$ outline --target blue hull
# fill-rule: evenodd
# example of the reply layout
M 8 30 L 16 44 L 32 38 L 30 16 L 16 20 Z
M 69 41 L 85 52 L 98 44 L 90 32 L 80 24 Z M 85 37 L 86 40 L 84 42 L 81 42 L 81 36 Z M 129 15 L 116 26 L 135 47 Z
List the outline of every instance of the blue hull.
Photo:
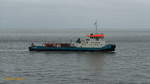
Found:
M 32 51 L 115 51 L 116 46 L 112 44 L 108 44 L 108 45 L 103 46 L 105 47 L 97 48 L 85 48 L 71 47 L 57 47 L 59 48 L 55 47 L 51 47 L 39 46 L 29 47 L 29 50 Z

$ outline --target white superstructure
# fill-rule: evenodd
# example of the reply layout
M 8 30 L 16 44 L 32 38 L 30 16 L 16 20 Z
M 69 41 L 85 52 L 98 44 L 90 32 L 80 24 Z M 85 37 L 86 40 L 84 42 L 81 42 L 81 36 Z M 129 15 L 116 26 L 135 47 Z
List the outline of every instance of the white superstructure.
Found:
M 72 44 L 76 47 L 78 47 L 82 48 L 80 47 L 85 48 L 100 48 L 106 45 L 104 40 L 104 36 L 106 36 L 102 33 L 98 33 L 97 30 L 97 20 L 94 24 L 96 28 L 96 33 L 92 33 L 89 35 L 86 36 L 89 38 L 85 39 L 80 39 L 80 38 L 76 41 L 77 42 Z
M 84 39 L 80 39 L 80 38 L 75 42 L 77 43 L 74 43 L 75 48 L 76 47 L 80 47 L 85 48 L 83 47 L 88 48 L 99 48 L 105 46 L 105 41 L 102 39 L 105 37 L 101 36 L 97 36 L 100 35 L 104 35 L 102 34 L 92 34 L 88 36 L 90 38 Z

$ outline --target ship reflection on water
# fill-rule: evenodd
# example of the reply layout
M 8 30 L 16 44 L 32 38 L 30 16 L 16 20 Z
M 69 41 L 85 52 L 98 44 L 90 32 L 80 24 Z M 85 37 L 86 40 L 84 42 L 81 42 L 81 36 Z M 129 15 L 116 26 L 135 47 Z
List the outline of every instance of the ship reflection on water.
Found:
M 42 55 L 42 59 L 43 57 L 47 60 L 44 61 L 49 63 L 45 63 L 48 64 L 47 67 L 48 71 L 53 71 L 48 73 L 51 74 L 52 74 L 59 78 L 56 78 L 57 81 L 64 80 L 66 80 L 65 83 L 68 82 L 73 82 L 83 84 L 87 82 L 92 83 L 97 83 L 101 81 L 101 77 L 104 70 L 103 67 L 105 67 L 105 58 L 108 58 L 113 56 L 117 53 L 113 52 L 108 52 L 110 53 L 102 52 L 69 52 L 63 51 L 61 52 L 54 51 L 50 52 L 30 52 L 30 55 L 31 53 L 33 57 L 40 56 Z M 50 78 L 51 80 L 56 77 L 52 77 Z

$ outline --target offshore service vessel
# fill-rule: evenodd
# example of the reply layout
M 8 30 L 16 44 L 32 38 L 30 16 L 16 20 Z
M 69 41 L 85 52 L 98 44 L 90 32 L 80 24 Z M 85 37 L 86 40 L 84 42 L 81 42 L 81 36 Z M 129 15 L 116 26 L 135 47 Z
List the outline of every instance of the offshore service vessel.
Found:
M 91 33 L 88 35 L 85 36 L 88 37 L 83 39 L 79 38 L 74 42 L 66 43 L 43 43 L 42 45 L 38 46 L 33 43 L 31 45 L 29 48 L 30 51 L 115 51 L 116 45 L 114 44 L 107 44 L 104 39 L 105 35 L 102 33 L 98 33 L 97 30 L 97 24 L 95 24 L 96 26 L 96 31 L 95 33 Z

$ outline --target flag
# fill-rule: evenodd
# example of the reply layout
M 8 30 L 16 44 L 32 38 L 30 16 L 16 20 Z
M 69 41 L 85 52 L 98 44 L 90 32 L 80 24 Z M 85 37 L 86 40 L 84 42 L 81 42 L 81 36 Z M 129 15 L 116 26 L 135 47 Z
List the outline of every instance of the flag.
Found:
M 97 21 L 93 24 L 97 25 Z

